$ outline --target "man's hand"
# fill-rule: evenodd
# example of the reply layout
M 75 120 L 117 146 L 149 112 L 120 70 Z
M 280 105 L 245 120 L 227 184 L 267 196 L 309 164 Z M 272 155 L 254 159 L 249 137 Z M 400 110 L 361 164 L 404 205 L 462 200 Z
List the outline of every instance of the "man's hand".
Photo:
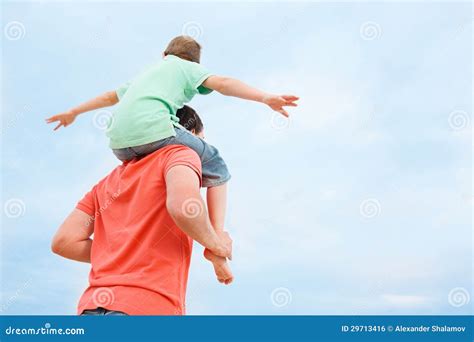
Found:
M 47 119 L 46 120 L 47 123 L 59 122 L 55 128 L 53 129 L 55 130 L 59 129 L 62 126 L 66 127 L 73 123 L 75 119 L 78 115 L 71 111 L 61 113 L 53 116 Z
M 288 112 L 282 107 L 288 106 L 292 107 L 296 107 L 298 103 L 294 103 L 299 99 L 299 97 L 292 95 L 268 95 L 264 97 L 262 102 L 266 104 L 273 110 L 278 112 L 286 117 L 290 117 L 289 116 Z
M 232 259 L 232 240 L 227 232 L 223 231 L 216 231 L 219 241 L 217 245 L 213 248 L 209 250 L 217 256 Z
M 219 230 L 215 232 L 221 240 L 227 251 L 228 249 L 229 255 L 226 257 L 230 260 L 232 260 L 232 247 L 233 241 L 230 236 L 227 232 L 222 230 Z

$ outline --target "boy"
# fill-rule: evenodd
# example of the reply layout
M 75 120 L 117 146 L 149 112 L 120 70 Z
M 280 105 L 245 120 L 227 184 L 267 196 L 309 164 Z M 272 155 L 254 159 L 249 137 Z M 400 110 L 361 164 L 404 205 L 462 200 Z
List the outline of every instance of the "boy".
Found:
M 192 37 L 178 36 L 169 43 L 163 54 L 163 60 L 149 68 L 130 82 L 113 91 L 107 92 L 68 111 L 48 118 L 47 123 L 59 122 L 55 128 L 66 127 L 72 123 L 78 115 L 85 112 L 117 104 L 113 118 L 107 130 L 107 135 L 110 139 L 110 146 L 117 157 L 122 161 L 138 158 L 153 152 L 162 147 L 172 144 L 186 145 L 197 152 L 202 162 L 203 187 L 207 188 L 207 200 L 210 222 L 219 234 L 224 228 L 227 190 L 226 185 L 230 177 L 227 167 L 216 148 L 188 132 L 180 124 L 175 112 L 197 94 L 207 94 L 214 90 L 222 94 L 263 103 L 285 116 L 289 116 L 284 106 L 297 106 L 298 97 L 290 95 L 274 95 L 255 89 L 236 79 L 213 75 L 200 64 L 201 47 Z

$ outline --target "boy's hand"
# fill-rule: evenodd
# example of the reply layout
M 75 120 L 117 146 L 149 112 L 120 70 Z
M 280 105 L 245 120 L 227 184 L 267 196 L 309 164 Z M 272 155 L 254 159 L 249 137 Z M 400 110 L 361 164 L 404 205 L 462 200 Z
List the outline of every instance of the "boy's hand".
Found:
M 58 114 L 46 119 L 47 124 L 48 123 L 59 122 L 55 128 L 53 129 L 55 130 L 59 129 L 62 126 L 66 127 L 73 123 L 77 115 L 74 113 L 70 111 L 62 113 Z
M 263 103 L 267 104 L 273 110 L 278 112 L 286 117 L 290 117 L 288 113 L 283 107 L 287 106 L 296 107 L 298 103 L 294 103 L 299 99 L 299 97 L 291 95 L 268 95 L 263 98 Z

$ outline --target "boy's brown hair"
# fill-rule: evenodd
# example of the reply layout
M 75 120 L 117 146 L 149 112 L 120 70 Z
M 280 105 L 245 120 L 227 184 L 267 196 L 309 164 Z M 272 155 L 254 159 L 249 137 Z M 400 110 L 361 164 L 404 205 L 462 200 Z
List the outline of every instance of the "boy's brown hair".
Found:
M 173 55 L 186 60 L 198 63 L 200 63 L 201 45 L 191 37 L 187 36 L 177 36 L 169 42 L 168 46 L 164 52 L 164 55 Z

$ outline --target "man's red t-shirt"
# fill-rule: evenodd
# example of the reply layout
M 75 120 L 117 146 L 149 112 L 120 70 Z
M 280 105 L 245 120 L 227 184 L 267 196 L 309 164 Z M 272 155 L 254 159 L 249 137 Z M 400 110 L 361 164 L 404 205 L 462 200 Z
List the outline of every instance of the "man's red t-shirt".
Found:
M 78 315 L 84 310 L 100 307 L 124 312 L 131 315 L 180 315 L 185 313 L 185 295 L 193 240 L 180 230 L 168 213 L 166 207 L 166 190 L 165 177 L 168 170 L 177 165 L 185 165 L 194 170 L 201 180 L 201 161 L 195 152 L 184 146 L 173 145 L 161 149 L 140 160 L 134 160 L 119 166 L 92 188 L 77 205 L 77 209 L 89 214 L 94 225 L 89 284 L 78 304 Z

